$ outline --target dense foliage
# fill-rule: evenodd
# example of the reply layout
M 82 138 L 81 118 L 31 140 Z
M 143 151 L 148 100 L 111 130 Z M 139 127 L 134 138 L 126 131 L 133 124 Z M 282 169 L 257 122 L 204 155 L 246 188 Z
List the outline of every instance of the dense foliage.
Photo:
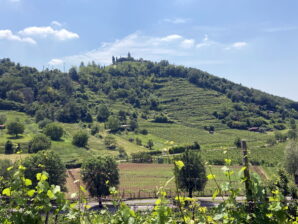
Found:
M 47 124 L 44 129 L 44 133 L 53 140 L 58 141 L 56 140 L 60 140 L 63 135 L 64 132 L 62 127 L 57 124 L 53 123 L 49 123 L 51 124 Z
M 255 89 L 250 89 L 221 78 L 216 77 L 200 70 L 181 66 L 170 65 L 167 61 L 153 62 L 142 60 L 137 60 L 131 57 L 119 58 L 110 66 L 100 66 L 93 62 L 87 65 L 82 64 L 77 68 L 71 68 L 67 74 L 57 70 L 47 70 L 39 71 L 34 68 L 21 66 L 7 59 L 0 60 L 0 108 L 23 111 L 35 116 L 37 122 L 47 119 L 70 123 L 82 121 L 87 122 L 92 122 L 94 117 L 101 122 L 106 122 L 112 113 L 108 105 L 117 100 L 136 108 L 144 110 L 161 111 L 162 107 L 157 90 L 165 86 L 172 79 L 184 79 L 201 88 L 213 90 L 231 99 L 235 107 L 213 112 L 214 116 L 231 128 L 243 129 L 258 127 L 265 131 L 273 127 L 277 129 L 284 129 L 284 119 L 289 117 L 298 118 L 298 103 L 287 99 L 270 95 Z M 172 122 L 165 114 L 161 113 L 154 118 L 155 122 L 167 123 Z M 121 124 L 126 122 L 120 119 Z M 169 101 L 174 102 L 174 98 Z
M 82 178 L 85 184 L 87 189 L 93 197 L 97 197 L 99 201 L 99 206 L 102 206 L 102 197 L 110 194 L 110 187 L 117 187 L 119 184 L 119 172 L 117 164 L 115 160 L 111 157 L 99 157 L 95 158 L 91 158 L 84 162 L 82 166 L 81 172 Z

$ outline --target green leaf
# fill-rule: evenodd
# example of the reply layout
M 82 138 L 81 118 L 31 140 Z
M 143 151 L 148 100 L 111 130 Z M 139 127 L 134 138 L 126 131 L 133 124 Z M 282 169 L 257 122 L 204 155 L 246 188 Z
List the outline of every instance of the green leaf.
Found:
M 11 196 L 11 189 L 9 188 L 5 188 L 2 192 L 2 194 L 7 196 Z
M 180 161 L 175 161 L 175 164 L 180 171 L 184 166 L 184 163 L 183 162 L 179 160 Z
M 50 199 L 54 199 L 55 197 L 55 196 L 51 190 L 49 190 L 47 191 L 47 195 Z
M 33 189 L 28 191 L 27 190 L 27 194 L 29 197 L 33 197 L 33 196 L 36 191 Z
M 29 179 L 25 179 L 24 182 L 26 186 L 31 186 L 32 185 L 32 181 Z
M 211 174 L 210 174 L 208 175 L 207 176 L 208 180 L 211 180 L 215 178 L 215 175 Z
M 212 196 L 213 201 L 215 198 L 216 198 L 220 191 L 217 189 L 216 189 Z

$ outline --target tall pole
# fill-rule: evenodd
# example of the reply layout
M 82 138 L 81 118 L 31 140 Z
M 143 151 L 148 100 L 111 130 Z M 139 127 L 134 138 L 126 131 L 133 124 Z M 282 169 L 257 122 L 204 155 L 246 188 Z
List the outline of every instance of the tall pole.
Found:
M 245 167 L 244 172 L 244 180 L 245 185 L 246 199 L 248 203 L 248 211 L 249 213 L 253 213 L 253 196 L 251 184 L 249 169 L 249 164 L 248 157 L 247 146 L 246 141 L 241 141 L 241 146 L 243 154 L 243 166 Z

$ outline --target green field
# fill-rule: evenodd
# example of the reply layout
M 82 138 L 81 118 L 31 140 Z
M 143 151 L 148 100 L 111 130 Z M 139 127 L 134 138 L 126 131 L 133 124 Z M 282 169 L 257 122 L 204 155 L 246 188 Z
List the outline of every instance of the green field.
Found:
M 267 166 L 275 166 L 283 161 L 283 153 L 286 143 L 281 143 L 271 147 L 265 147 L 266 139 L 274 133 L 264 134 L 238 130 L 228 129 L 222 129 L 216 130 L 214 134 L 210 134 L 201 128 L 190 127 L 178 122 L 171 124 L 161 124 L 152 122 L 149 120 L 139 119 L 139 128 L 148 130 L 149 134 L 145 135 L 133 132 L 123 132 L 120 134 L 113 135 L 117 141 L 117 145 L 123 147 L 129 156 L 133 152 L 144 151 L 150 151 L 145 147 L 149 139 L 153 140 L 154 144 L 153 148 L 156 150 L 162 150 L 177 145 L 181 145 L 192 144 L 195 140 L 201 145 L 202 155 L 207 162 L 215 159 L 223 161 L 224 158 L 231 158 L 234 164 L 241 164 L 241 151 L 234 146 L 234 140 L 237 136 L 247 140 L 251 161 L 255 164 L 261 164 Z M 72 124 L 60 123 L 64 129 L 65 133 L 61 141 L 52 141 L 51 149 L 58 153 L 65 163 L 80 163 L 85 159 L 91 156 L 106 154 L 117 156 L 118 154 L 117 150 L 108 150 L 104 144 L 104 137 L 109 134 L 103 129 L 103 124 L 98 123 L 100 126 L 100 137 L 90 135 L 88 148 L 80 148 L 72 145 L 72 137 L 80 128 L 90 133 L 90 129 L 84 127 L 83 123 Z M 11 111 L 0 111 L 0 114 L 6 114 L 8 121 L 19 120 L 25 124 L 25 132 L 17 139 L 13 136 L 8 135 L 5 129 L 0 131 L 0 152 L 4 154 L 4 145 L 7 140 L 11 140 L 15 144 L 20 143 L 25 154 L 29 142 L 35 134 L 42 132 L 38 127 L 33 118 L 23 113 Z M 142 140 L 142 146 L 137 145 L 135 141 L 136 137 Z M 15 159 L 15 155 L 2 155 L 2 158 L 8 158 Z M 228 151 L 226 155 L 223 154 L 224 151 Z M 132 142 L 128 140 L 133 139 L 135 140 Z M 173 144 L 168 143 L 173 140 Z

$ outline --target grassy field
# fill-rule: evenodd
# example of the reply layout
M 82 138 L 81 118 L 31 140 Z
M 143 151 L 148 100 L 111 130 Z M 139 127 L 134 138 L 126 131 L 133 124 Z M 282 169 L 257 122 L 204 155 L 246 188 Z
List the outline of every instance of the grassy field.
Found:
M 157 191 L 159 187 L 164 186 L 167 181 L 173 176 L 173 165 L 165 164 L 145 164 L 127 163 L 119 164 L 120 176 L 120 181 L 119 192 L 123 198 L 154 197 L 155 192 Z M 77 190 L 77 188 L 73 182 L 75 180 L 80 178 L 79 169 L 70 169 L 69 171 L 74 178 L 68 178 L 67 186 L 69 190 L 68 194 L 70 194 Z M 217 180 L 220 185 L 224 183 L 229 180 L 224 174 L 221 166 L 211 166 L 212 173 L 215 175 Z M 242 168 L 239 166 L 232 166 L 231 169 L 234 173 L 231 179 L 234 186 L 237 187 L 244 188 L 240 182 L 239 170 Z M 200 193 L 205 196 L 209 196 L 213 194 L 216 185 L 214 180 L 208 181 L 204 191 L 205 192 Z M 251 167 L 252 172 L 264 180 L 264 175 L 260 172 L 264 172 L 261 167 L 255 168 L 257 167 Z M 171 181 L 166 189 L 169 194 L 175 195 L 175 185 L 174 181 Z M 211 172 L 207 169 L 207 175 Z

